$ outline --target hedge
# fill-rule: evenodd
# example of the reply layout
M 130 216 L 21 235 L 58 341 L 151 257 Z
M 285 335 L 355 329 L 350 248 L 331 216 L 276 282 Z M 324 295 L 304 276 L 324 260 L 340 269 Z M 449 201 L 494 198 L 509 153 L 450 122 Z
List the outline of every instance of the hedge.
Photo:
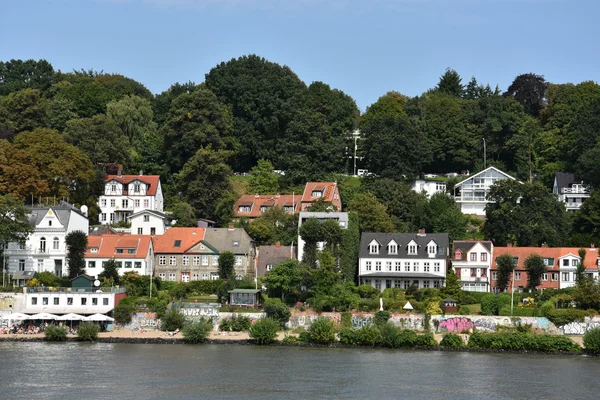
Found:
M 572 352 L 580 351 L 582 348 L 567 337 L 543 334 L 519 333 L 521 332 L 509 333 L 480 333 L 476 332 L 471 335 L 469 339 L 468 346 L 474 348 L 478 348 L 500 350 L 527 351 L 557 352 L 555 351 Z
M 553 310 L 549 310 L 547 314 L 547 318 L 557 326 L 563 326 L 576 321 L 583 322 L 585 317 L 588 313 L 586 311 L 577 309 L 557 309 Z

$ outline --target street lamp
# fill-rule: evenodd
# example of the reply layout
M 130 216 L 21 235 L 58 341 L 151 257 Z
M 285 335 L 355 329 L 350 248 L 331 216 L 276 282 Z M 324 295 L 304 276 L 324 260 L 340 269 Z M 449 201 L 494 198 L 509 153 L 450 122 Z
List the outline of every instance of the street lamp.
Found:
M 351 137 L 347 137 L 347 139 L 352 139 L 354 140 L 353 159 L 353 176 L 357 176 L 357 140 L 360 139 L 360 130 L 357 129 L 351 133 Z
M 485 138 L 482 137 L 484 152 L 484 169 L 486 169 L 486 143 Z

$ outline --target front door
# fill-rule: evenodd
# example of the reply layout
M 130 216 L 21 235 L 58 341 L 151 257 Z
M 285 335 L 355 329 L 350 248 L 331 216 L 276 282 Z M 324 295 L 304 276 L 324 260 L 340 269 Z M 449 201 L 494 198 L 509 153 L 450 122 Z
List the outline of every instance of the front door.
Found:
M 56 258 L 54 261 L 54 274 L 57 276 L 62 276 L 62 260 L 58 260 Z

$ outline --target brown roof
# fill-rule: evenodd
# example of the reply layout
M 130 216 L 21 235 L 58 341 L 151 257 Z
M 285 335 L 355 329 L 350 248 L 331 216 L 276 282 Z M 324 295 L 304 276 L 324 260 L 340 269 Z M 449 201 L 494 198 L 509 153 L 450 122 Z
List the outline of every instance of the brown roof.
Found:
M 301 202 L 312 202 L 317 200 L 322 199 L 327 202 L 332 202 L 334 199 L 334 195 L 337 184 L 336 182 L 308 182 L 305 187 L 305 189 L 302 198 Z M 319 198 L 312 197 L 312 191 L 323 191 L 323 196 Z
M 184 253 L 204 239 L 205 232 L 205 228 L 196 228 L 174 227 L 168 229 L 163 235 L 155 236 L 153 240 L 154 250 L 155 253 Z M 181 241 L 176 245 L 176 241 Z
M 555 262 L 553 267 L 548 267 L 549 270 L 559 270 L 560 266 L 558 260 L 562 257 L 572 254 L 575 256 L 579 257 L 578 253 L 580 248 L 574 247 L 561 247 L 557 248 L 543 247 L 494 247 L 492 269 L 496 269 L 496 258 L 504 254 L 509 254 L 514 257 L 518 257 L 518 264 L 517 269 L 525 269 L 525 261 L 528 256 L 534 253 L 538 254 L 544 258 L 553 258 Z M 598 270 L 598 249 L 594 248 L 592 249 L 586 248 L 585 266 L 587 270 Z
M 300 195 L 244 195 L 238 199 L 234 206 L 234 214 L 238 217 L 246 217 L 253 218 L 260 217 L 262 213 L 259 209 L 263 206 L 268 206 L 291 207 L 295 200 L 295 212 L 299 212 Z M 239 206 L 251 206 L 251 212 L 239 212 Z
M 128 184 L 136 180 L 138 180 L 149 185 L 149 187 L 147 190 L 147 195 L 154 196 L 156 193 L 160 180 L 160 175 L 120 175 L 122 176 L 114 175 L 107 175 L 104 182 L 108 182 L 112 180 L 116 180 L 124 185 L 124 194 L 126 194 Z
M 92 236 L 88 236 L 88 246 L 85 254 L 85 258 L 110 258 L 114 257 L 123 258 L 146 258 L 152 237 L 149 235 L 136 235 L 106 234 L 108 235 Z M 135 249 L 135 253 L 131 254 L 126 251 L 122 253 L 117 253 L 117 249 Z M 91 252 L 91 248 L 97 248 L 98 252 Z

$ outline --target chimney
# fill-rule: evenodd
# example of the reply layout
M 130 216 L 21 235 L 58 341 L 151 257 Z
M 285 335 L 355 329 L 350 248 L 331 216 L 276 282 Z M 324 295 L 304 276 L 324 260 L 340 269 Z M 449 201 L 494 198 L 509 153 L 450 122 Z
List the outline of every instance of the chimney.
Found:
M 422 228 L 418 230 L 418 236 L 425 236 L 426 234 L 426 232 L 424 228 Z
M 280 241 L 277 241 L 275 245 L 276 248 L 279 248 L 281 246 Z
M 118 169 L 117 174 L 118 177 L 121 177 L 122 175 L 122 170 L 120 169 Z
M 228 230 L 233 231 L 235 229 L 234 224 L 229 224 Z
M 143 170 L 140 170 L 139 172 L 139 176 L 143 176 Z
M 541 247 L 544 248 L 548 248 L 549 247 L 547 243 L 545 242 L 541 244 Z
M 590 249 L 594 249 L 595 248 L 595 244 L 593 243 L 590 244 Z
M 512 242 L 508 242 L 506 246 L 507 247 L 512 248 L 513 247 L 513 243 Z

